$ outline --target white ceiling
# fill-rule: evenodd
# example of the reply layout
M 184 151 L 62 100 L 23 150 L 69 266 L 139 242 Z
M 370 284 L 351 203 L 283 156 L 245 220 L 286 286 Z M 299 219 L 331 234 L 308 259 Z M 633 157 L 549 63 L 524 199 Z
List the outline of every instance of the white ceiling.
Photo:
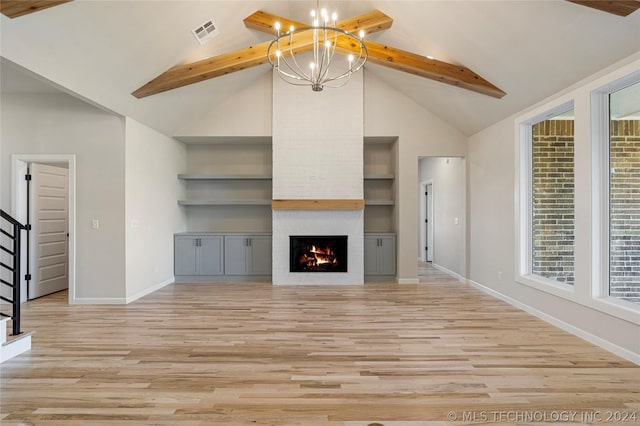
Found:
M 1 56 L 75 93 L 120 114 L 129 116 L 171 136 L 191 121 L 269 70 L 266 65 L 141 99 L 134 98 L 130 93 L 172 66 L 223 53 L 267 40 L 269 36 L 245 28 L 241 20 L 258 9 L 306 22 L 314 1 L 222 1 L 158 0 L 154 1 L 76 0 L 69 3 L 15 19 L 0 18 Z M 468 67 L 508 93 L 503 99 L 496 99 L 371 64 L 366 65 L 366 72 L 373 74 L 466 134 L 470 135 L 543 99 L 627 56 L 640 51 L 640 11 L 623 18 L 560 0 L 460 1 L 395 1 L 322 2 L 344 18 L 378 9 L 395 19 L 391 29 L 370 36 L 376 41 Z M 2 61 L 2 91 L 49 90 L 32 86 Z M 212 17 L 220 28 L 220 35 L 201 47 L 190 31 Z

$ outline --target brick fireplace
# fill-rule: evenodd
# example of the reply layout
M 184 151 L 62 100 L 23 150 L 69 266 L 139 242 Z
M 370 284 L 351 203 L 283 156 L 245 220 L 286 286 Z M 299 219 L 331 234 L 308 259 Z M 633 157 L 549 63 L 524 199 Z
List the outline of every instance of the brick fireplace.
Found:
M 361 72 L 354 75 L 351 82 L 340 88 L 314 92 L 309 88 L 289 85 L 273 74 L 273 199 L 291 201 L 286 208 L 273 206 L 273 285 L 300 284 L 364 284 L 364 252 L 363 169 L 363 77 Z M 346 236 L 348 253 L 346 271 L 323 273 L 290 272 L 291 251 L 290 236 L 311 236 L 326 236 L 335 235 Z M 304 203 L 296 207 L 295 200 Z

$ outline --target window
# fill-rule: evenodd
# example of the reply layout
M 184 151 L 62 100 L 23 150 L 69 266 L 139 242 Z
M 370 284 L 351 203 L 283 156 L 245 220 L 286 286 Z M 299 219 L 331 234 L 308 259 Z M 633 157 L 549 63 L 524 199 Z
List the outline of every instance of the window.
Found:
M 554 101 L 538 106 L 515 120 L 516 158 L 515 260 L 516 282 L 640 325 L 640 60 L 580 88 L 562 95 Z
M 608 247 L 609 251 L 608 286 L 608 294 L 612 297 L 634 303 L 640 304 L 640 81 L 609 93 L 609 134 L 608 161 L 609 165 L 608 194 L 608 222 L 609 228 Z
M 574 205 L 574 127 L 573 110 L 571 110 L 536 123 L 531 126 L 531 151 L 532 165 L 531 188 L 532 206 L 531 221 L 532 239 L 531 274 L 543 277 L 551 280 L 573 285 L 575 280 L 574 257 L 575 226 Z
M 575 291 L 574 287 L 576 274 L 575 261 L 575 187 L 574 122 L 574 101 L 570 100 L 517 121 L 516 129 L 519 141 L 517 148 L 518 201 L 517 214 L 517 281 L 563 297 L 570 297 Z

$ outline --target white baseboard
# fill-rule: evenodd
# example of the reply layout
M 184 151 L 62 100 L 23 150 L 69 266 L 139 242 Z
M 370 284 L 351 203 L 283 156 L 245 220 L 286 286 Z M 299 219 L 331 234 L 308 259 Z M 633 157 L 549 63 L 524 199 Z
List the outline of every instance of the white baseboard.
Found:
M 417 278 L 396 278 L 397 283 L 400 284 L 419 284 L 419 279 Z
M 147 295 L 164 287 L 175 282 L 174 277 L 163 282 L 157 284 L 149 288 L 143 290 L 131 296 L 124 298 L 76 298 L 69 303 L 74 304 L 127 304 Z
M 97 304 L 95 305 L 104 304 L 126 304 L 126 298 L 74 298 L 69 304 Z
M 125 303 L 128 304 L 138 299 L 154 292 L 166 286 L 175 282 L 175 278 L 170 278 L 170 279 L 143 290 L 133 295 L 127 297 Z
M 466 282 L 466 279 L 459 274 L 446 268 L 442 266 L 432 262 L 431 265 L 432 266 L 437 269 L 448 274 L 453 276 L 459 280 L 460 281 Z
M 565 331 L 583 339 L 612 353 L 630 361 L 636 364 L 640 365 L 640 354 L 634 352 L 619 346 L 600 337 L 592 334 L 573 325 L 569 324 L 550 315 L 490 288 L 483 285 L 472 280 L 465 280 L 472 286 L 477 288 L 486 293 L 504 301 L 509 304 L 533 315 Z

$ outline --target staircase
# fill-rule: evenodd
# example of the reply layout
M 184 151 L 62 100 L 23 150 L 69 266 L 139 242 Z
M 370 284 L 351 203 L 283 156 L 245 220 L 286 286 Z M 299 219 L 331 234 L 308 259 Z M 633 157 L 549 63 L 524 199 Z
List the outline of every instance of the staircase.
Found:
M 20 331 L 20 305 L 21 297 L 20 278 L 22 231 L 26 230 L 25 226 L 20 223 L 4 211 L 0 210 L 1 219 L 0 224 L 0 363 L 1 363 L 31 349 L 31 333 L 25 334 Z M 8 340 L 7 333 L 9 322 L 11 322 L 12 335 Z M 9 307 L 10 313 L 5 312 Z

